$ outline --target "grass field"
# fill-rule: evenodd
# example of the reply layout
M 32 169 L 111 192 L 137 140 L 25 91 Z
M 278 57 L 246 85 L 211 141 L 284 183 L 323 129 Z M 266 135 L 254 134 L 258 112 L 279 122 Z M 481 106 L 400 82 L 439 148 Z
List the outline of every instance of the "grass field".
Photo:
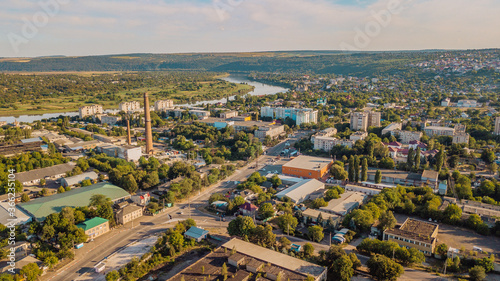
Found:
M 138 101 L 142 103 L 143 99 L 143 93 L 147 91 L 150 95 L 150 103 L 153 104 L 155 100 L 166 99 L 172 99 L 177 104 L 207 100 L 220 99 L 228 96 L 240 94 L 245 94 L 253 90 L 253 86 L 242 84 L 235 84 L 224 81 L 209 81 L 197 83 L 197 89 L 189 90 L 184 90 L 177 85 L 172 84 L 165 87 L 156 87 L 140 88 L 129 90 L 125 90 L 114 94 L 114 99 L 107 101 L 107 94 L 103 93 L 95 93 L 85 96 L 73 96 L 39 99 L 28 104 L 16 103 L 16 109 L 8 108 L 0 108 L 0 116 L 34 115 L 48 113 L 68 112 L 77 111 L 79 107 L 89 104 L 100 104 L 106 109 L 118 109 L 118 104 L 123 101 Z M 92 75 L 92 73 L 78 73 L 82 75 Z

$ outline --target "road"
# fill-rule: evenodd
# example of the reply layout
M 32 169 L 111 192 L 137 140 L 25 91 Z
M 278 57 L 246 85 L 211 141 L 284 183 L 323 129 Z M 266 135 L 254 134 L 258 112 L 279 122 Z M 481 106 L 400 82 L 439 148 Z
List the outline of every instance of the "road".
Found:
M 166 229 L 173 226 L 178 220 L 182 220 L 190 217 L 196 220 L 197 224 L 203 227 L 219 227 L 226 228 L 228 221 L 222 222 L 215 216 L 198 211 L 197 208 L 206 206 L 208 199 L 212 193 L 222 192 L 235 187 L 234 181 L 242 181 L 258 169 L 258 167 L 250 169 L 254 162 L 238 170 L 224 181 L 217 184 L 189 198 L 188 202 L 177 204 L 166 212 L 153 216 L 144 216 L 130 223 L 112 230 L 108 233 L 97 238 L 92 242 L 86 243 L 84 247 L 75 251 L 75 259 L 56 272 L 50 272 L 42 277 L 43 280 L 64 281 L 75 280 L 79 277 L 92 271 L 95 265 L 110 255 L 131 243 L 137 240 L 166 231 Z M 270 155 L 261 155 L 258 160 L 260 167 L 274 157 Z M 280 152 L 286 143 L 283 142 L 269 149 L 272 153 Z M 171 222 L 168 215 L 173 215 Z

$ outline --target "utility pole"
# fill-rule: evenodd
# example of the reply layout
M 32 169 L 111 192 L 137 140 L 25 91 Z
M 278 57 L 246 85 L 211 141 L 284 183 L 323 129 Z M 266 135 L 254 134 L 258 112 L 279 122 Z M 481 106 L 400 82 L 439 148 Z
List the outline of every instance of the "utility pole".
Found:
M 445 261 L 444 264 L 444 270 L 443 274 L 446 274 L 447 265 L 447 261 Z
M 287 225 L 287 234 L 289 237 L 289 222 Z
M 392 258 L 394 261 L 395 248 L 393 248 L 393 254 Z
M 330 230 L 329 235 L 330 233 L 329 237 L 330 236 L 329 241 L 329 245 L 331 248 L 331 243 L 332 239 L 331 234 L 332 234 Z

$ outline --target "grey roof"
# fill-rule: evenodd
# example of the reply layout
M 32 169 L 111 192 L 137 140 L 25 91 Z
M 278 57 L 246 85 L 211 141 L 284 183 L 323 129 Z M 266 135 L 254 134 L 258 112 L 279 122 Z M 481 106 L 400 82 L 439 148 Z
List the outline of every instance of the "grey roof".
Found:
M 256 245 L 245 241 L 234 238 L 223 245 L 224 248 L 232 250 L 234 248 L 237 252 L 251 257 L 273 265 L 278 266 L 291 271 L 305 275 L 311 275 L 315 277 L 321 276 L 326 270 L 326 268 L 285 254 L 262 247 Z
M 14 215 L 13 213 L 12 215 L 9 210 L 10 207 L 8 202 L 0 202 L 0 222 L 2 225 L 6 225 L 11 222 L 10 220 L 14 219 L 15 220 L 14 224 L 16 225 L 23 224 L 30 221 L 31 217 L 25 213 L 16 206 Z
M 336 199 L 330 200 L 327 206 L 319 208 L 322 211 L 333 213 L 340 215 L 344 215 L 348 213 L 355 205 L 361 205 L 362 203 L 368 196 L 360 192 L 347 191 L 341 195 L 340 198 Z
M 321 182 L 315 179 L 308 179 L 299 182 L 284 190 L 283 190 L 275 195 L 279 198 L 288 197 L 293 201 L 297 203 L 302 201 L 306 199 L 308 195 L 319 189 L 324 188 L 324 183 Z
M 36 138 L 22 139 L 21 142 L 23 143 L 27 143 L 37 142 L 41 141 L 40 142 L 43 140 L 39 137 L 34 137 Z
M 117 215 L 125 215 L 133 213 L 143 208 L 135 204 L 128 204 L 128 205 L 122 208 L 117 211 Z
M 63 174 L 72 170 L 76 164 L 72 162 L 68 162 L 68 163 L 56 165 L 49 167 L 18 173 L 16 175 L 16 179 L 22 183 L 40 179 L 47 177 L 57 176 L 55 175 Z
M 63 181 L 65 181 L 68 186 L 76 185 L 77 184 L 87 179 L 94 180 L 98 178 L 98 174 L 92 171 L 90 172 L 88 172 L 77 175 L 70 177 L 64 178 Z
M 198 239 L 204 237 L 207 233 L 208 235 L 209 231 L 204 229 L 193 226 L 189 229 L 189 230 L 185 232 L 185 236 L 187 236 L 191 237 L 195 239 Z

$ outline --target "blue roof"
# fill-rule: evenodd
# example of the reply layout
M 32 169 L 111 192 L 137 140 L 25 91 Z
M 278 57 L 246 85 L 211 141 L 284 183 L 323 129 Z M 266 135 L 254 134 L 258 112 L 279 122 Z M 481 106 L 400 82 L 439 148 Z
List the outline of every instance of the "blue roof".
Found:
M 194 226 L 189 229 L 189 230 L 185 232 L 185 235 L 191 237 L 195 239 L 202 238 L 207 234 L 209 233 L 209 231 L 204 229 L 202 229 Z

